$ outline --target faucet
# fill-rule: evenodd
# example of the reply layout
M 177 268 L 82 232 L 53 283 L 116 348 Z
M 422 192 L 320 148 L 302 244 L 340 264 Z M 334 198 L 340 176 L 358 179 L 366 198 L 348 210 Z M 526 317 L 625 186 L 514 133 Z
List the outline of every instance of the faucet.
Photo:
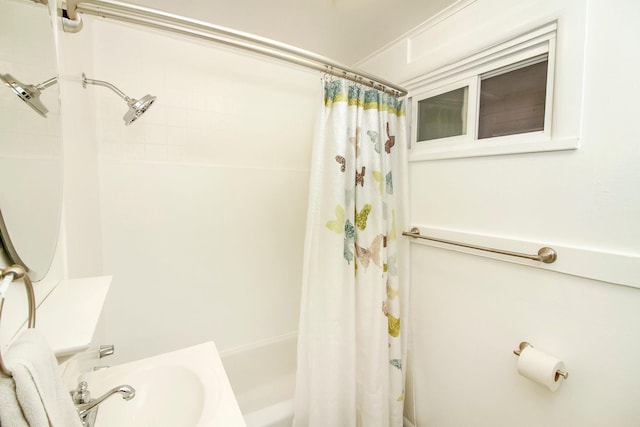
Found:
M 128 401 L 135 397 L 135 389 L 128 385 L 122 385 L 115 387 L 103 395 L 96 399 L 91 399 L 87 381 L 83 381 L 78 384 L 77 389 L 72 392 L 72 398 L 78 412 L 83 427 L 92 427 L 95 421 L 95 418 L 97 414 L 98 405 L 111 396 L 117 394 L 122 395 L 123 399 Z

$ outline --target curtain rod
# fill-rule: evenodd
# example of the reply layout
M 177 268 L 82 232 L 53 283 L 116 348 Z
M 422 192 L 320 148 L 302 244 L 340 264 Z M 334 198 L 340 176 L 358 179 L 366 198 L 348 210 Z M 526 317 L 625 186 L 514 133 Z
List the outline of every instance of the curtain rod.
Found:
M 166 12 L 113 0 L 67 0 L 67 14 L 71 20 L 77 20 L 77 12 L 132 23 L 194 37 L 250 51 L 339 77 L 361 84 L 378 89 L 398 97 L 405 96 L 408 90 L 370 74 L 352 68 L 341 64 L 330 59 L 302 49 L 266 38 L 201 21 Z

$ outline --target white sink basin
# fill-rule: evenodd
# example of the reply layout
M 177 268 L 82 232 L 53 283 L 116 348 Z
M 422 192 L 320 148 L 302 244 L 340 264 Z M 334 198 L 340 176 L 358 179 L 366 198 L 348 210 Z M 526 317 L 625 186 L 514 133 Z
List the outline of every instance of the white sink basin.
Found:
M 93 399 L 115 387 L 125 384 L 132 386 L 136 391 L 135 397 L 127 402 L 118 394 L 110 397 L 99 406 L 95 427 L 244 427 L 245 423 L 239 409 L 213 341 L 204 344 L 117 366 L 83 375 L 83 379 L 87 382 Z

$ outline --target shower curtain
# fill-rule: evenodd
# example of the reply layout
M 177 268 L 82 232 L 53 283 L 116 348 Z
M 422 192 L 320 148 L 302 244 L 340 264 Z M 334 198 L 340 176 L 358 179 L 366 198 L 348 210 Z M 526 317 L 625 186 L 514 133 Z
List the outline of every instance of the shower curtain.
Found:
M 400 231 L 404 224 L 406 180 L 406 130 L 404 101 L 374 89 L 366 88 L 341 79 L 330 81 L 324 80 L 324 102 L 317 122 L 312 159 L 298 347 L 294 427 L 401 427 L 403 419 L 407 291 L 401 280 L 405 278 L 406 242 L 402 241 Z

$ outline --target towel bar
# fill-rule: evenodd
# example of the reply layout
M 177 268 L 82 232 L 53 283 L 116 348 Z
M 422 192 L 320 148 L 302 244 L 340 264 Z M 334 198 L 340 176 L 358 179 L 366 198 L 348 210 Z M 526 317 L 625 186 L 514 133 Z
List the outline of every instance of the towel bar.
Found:
M 505 255 L 524 258 L 549 264 L 555 262 L 557 259 L 557 254 L 555 250 L 549 247 L 544 247 L 539 250 L 537 254 L 533 255 L 497 249 L 481 246 L 463 243 L 421 235 L 420 231 L 417 227 L 413 227 L 410 232 L 403 232 L 402 235 L 409 237 L 416 238 L 438 242 L 472 249 L 490 252 Z
M 28 309 L 29 315 L 27 324 L 28 328 L 35 328 L 36 307 L 35 306 L 35 297 L 32 283 L 28 275 L 25 271 L 23 267 L 17 265 L 13 265 L 0 271 L 0 281 L 4 281 L 9 277 L 11 282 L 22 278 L 26 289 L 28 304 Z M 8 369 L 4 363 L 0 352 L 0 373 L 11 378 L 12 374 Z M 2 309 L 4 302 L 4 291 L 0 291 L 0 317 L 1 319 Z

